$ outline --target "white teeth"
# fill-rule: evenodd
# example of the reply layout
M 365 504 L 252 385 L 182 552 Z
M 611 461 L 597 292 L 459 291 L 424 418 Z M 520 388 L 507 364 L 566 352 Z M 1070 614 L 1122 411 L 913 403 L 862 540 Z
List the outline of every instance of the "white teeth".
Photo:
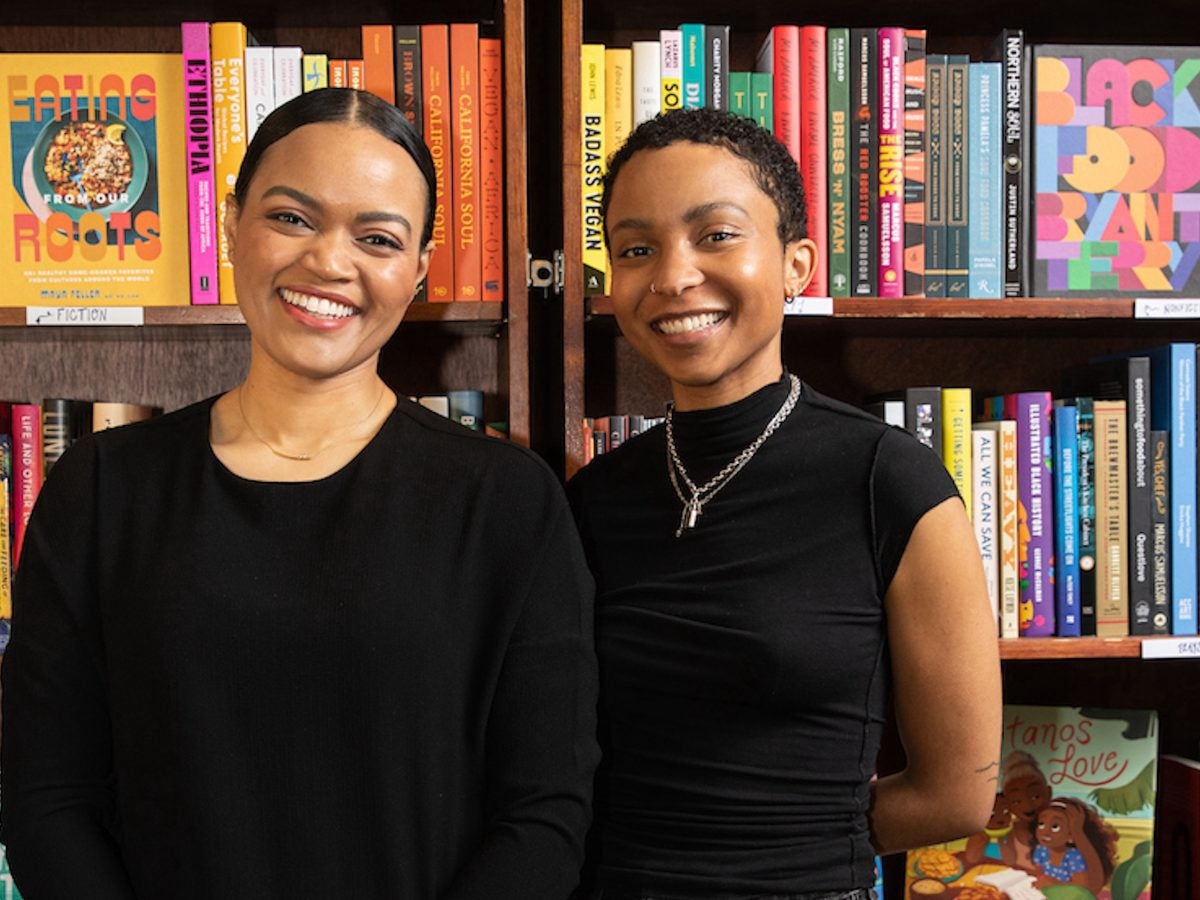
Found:
M 662 320 L 655 323 L 655 327 L 662 333 L 670 335 L 682 334 L 698 330 L 715 324 L 723 318 L 723 314 L 714 312 Z
M 325 317 L 340 318 L 352 316 L 357 312 L 353 307 L 333 301 L 327 298 L 319 298 L 303 294 L 286 288 L 279 291 L 280 296 L 288 303 L 304 310 L 311 314 Z

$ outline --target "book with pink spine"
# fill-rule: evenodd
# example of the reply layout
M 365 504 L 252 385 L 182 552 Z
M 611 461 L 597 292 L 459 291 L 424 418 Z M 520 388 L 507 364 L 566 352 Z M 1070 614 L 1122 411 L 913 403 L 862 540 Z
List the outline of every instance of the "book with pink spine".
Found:
M 216 222 L 212 99 L 211 92 L 211 58 L 208 22 L 183 22 L 181 26 L 186 120 L 186 143 L 190 288 L 191 303 L 195 305 L 217 304 L 219 300 L 217 271 Z
M 879 89 L 878 174 L 879 248 L 878 293 L 881 298 L 901 298 L 904 293 L 904 130 L 905 38 L 903 29 L 898 27 L 879 27 L 878 33 Z

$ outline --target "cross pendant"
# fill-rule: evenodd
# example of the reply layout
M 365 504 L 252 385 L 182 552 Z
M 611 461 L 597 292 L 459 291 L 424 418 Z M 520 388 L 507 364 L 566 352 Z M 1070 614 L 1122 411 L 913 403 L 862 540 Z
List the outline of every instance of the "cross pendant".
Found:
M 694 496 L 685 503 L 681 514 L 681 518 L 679 527 L 675 533 L 676 538 L 681 537 L 684 531 L 694 528 L 701 513 L 701 505 L 698 497 Z

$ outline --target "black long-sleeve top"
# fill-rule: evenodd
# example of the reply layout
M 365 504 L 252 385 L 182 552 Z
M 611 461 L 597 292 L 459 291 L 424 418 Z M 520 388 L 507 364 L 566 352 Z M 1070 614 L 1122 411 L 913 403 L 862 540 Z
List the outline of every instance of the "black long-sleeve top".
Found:
M 59 461 L 39 496 L 16 577 L 13 634 L 3 665 L 3 837 L 17 884 L 30 900 L 96 898 L 546 898 L 567 897 L 578 878 L 597 753 L 590 577 L 559 484 L 535 456 L 517 447 L 481 437 L 403 400 L 371 443 L 341 471 L 311 483 L 264 483 L 237 477 L 214 456 L 208 441 L 211 399 L 165 417 L 86 438 Z

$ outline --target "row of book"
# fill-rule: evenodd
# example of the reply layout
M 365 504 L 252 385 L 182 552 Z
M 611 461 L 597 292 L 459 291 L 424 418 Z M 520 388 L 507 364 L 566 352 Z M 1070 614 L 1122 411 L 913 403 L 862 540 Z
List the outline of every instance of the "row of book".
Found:
M 612 414 L 598 417 L 585 417 L 582 424 L 583 434 L 584 464 L 591 461 L 594 457 L 615 450 L 628 439 L 663 422 L 664 416 L 649 416 L 637 414 Z
M 0 111 L 0 217 L 13 228 L 0 257 L 0 274 L 6 283 L 0 306 L 234 304 L 232 268 L 224 235 L 225 197 L 231 193 L 249 140 L 271 110 L 305 90 L 356 83 L 399 106 L 430 147 L 437 177 L 433 211 L 434 254 L 420 297 L 430 301 L 500 301 L 504 292 L 504 147 L 501 40 L 480 35 L 478 24 L 362 25 L 362 60 L 333 59 L 295 47 L 261 46 L 241 22 L 184 22 L 181 26 L 182 54 L 109 54 L 0 53 L 0 76 L 9 87 L 9 100 Z
M 1050 636 L 1196 635 L 1197 544 L 1194 532 L 1197 503 L 1197 409 L 1192 385 L 1197 363 L 1194 343 L 1178 342 L 1133 354 L 1100 359 L 1063 375 L 1075 393 L 1055 398 L 1047 390 L 973 399 L 971 388 L 915 387 L 873 401 L 868 408 L 887 422 L 907 429 L 938 453 L 958 486 L 973 521 L 1001 637 Z
M 161 412 L 156 407 L 119 401 L 89 401 L 61 398 L 49 398 L 40 403 L 0 401 L 0 655 L 8 642 L 8 621 L 11 617 L 11 591 L 12 575 L 19 559 L 28 522 L 45 477 L 70 444 L 86 433 L 148 418 Z
M 755 119 L 787 146 L 804 176 L 810 237 L 819 245 L 818 266 L 807 295 L 838 297 L 1200 296 L 1200 76 L 1200 47 L 1026 45 L 1021 29 L 1001 32 L 986 60 L 927 51 L 927 31 L 903 27 L 855 28 L 779 25 L 769 30 L 751 73 L 730 67 L 729 26 L 687 23 L 625 48 L 583 45 L 581 99 L 584 292 L 593 295 L 608 291 L 606 258 L 598 211 L 604 163 L 636 125 L 664 110 L 692 106 L 725 109 Z

